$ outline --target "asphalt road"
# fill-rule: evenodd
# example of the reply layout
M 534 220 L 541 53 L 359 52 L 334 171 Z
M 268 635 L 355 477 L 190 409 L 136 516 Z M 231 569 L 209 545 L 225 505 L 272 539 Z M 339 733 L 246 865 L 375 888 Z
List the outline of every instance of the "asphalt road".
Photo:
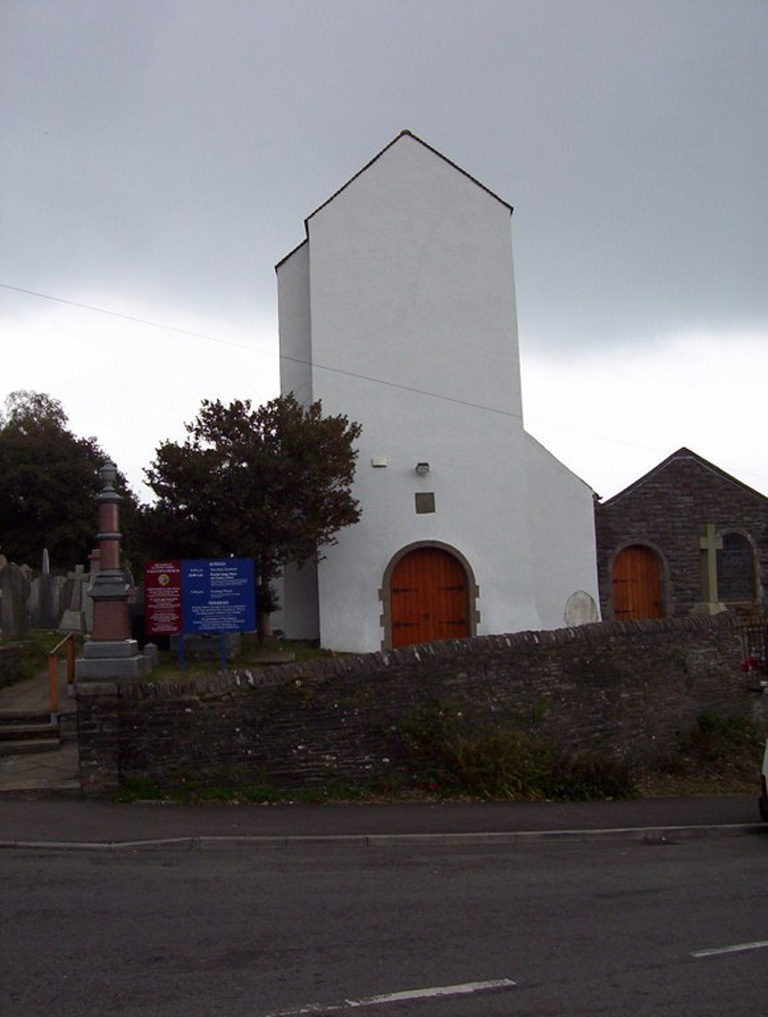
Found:
M 0 857 L 0 1014 L 30 1017 L 93 1017 L 114 1014 L 154 1017 L 255 1017 L 364 1011 L 374 1017 L 497 1017 L 564 1015 L 763 1015 L 768 999 L 768 837 L 759 832 L 712 839 L 487 845 L 372 847 L 339 844 L 187 851 L 96 852 L 16 850 Z

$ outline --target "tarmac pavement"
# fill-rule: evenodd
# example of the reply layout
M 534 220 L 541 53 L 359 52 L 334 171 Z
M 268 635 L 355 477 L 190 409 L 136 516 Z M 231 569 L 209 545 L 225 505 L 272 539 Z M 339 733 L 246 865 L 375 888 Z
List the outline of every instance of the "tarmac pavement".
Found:
M 36 800 L 0 799 L 0 848 L 43 848 L 109 850 L 169 847 L 209 848 L 227 846 L 286 846 L 294 842 L 356 842 L 362 845 L 406 843 L 426 840 L 443 843 L 493 843 L 547 839 L 629 838 L 657 843 L 701 836 L 751 834 L 768 835 L 768 825 L 758 822 L 756 796 L 724 795 L 576 803 L 529 802 L 356 804 L 188 805 L 153 803 L 118 804 L 99 800 Z
M 554 803 L 511 802 L 475 803 L 452 802 L 380 804 L 179 805 L 156 802 L 125 804 L 83 799 L 79 793 L 77 741 L 65 741 L 57 751 L 0 756 L 0 848 L 23 848 L 115 850 L 173 846 L 193 847 L 286 845 L 294 841 L 353 841 L 363 844 L 402 843 L 426 839 L 446 843 L 524 841 L 539 838 L 572 838 L 621 837 L 657 841 L 719 834 L 768 833 L 768 824 L 760 824 L 756 794 L 653 798 L 625 801 Z M 47 708 L 47 680 L 39 678 L 0 689 L 0 710 Z M 71 711 L 73 704 L 62 687 L 61 709 Z

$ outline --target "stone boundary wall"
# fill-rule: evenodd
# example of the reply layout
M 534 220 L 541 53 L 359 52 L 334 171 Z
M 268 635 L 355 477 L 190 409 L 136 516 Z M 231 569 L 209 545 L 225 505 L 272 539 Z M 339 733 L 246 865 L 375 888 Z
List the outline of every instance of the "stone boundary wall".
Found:
M 11 644 L 0 646 L 0 687 L 8 683 L 17 677 L 21 665 L 22 649 L 21 644 Z
M 365 655 L 230 672 L 195 681 L 129 685 L 107 682 L 78 685 L 77 696 L 81 776 L 85 794 L 98 794 L 140 776 L 167 788 L 193 783 L 228 785 L 269 783 L 286 789 L 325 780 L 351 781 L 383 776 L 399 766 L 398 725 L 418 707 L 443 705 L 460 710 L 470 724 L 529 728 L 575 749 L 598 748 L 635 762 L 653 762 L 672 753 L 679 733 L 688 730 L 700 713 L 756 712 L 760 709 L 741 666 L 744 655 L 739 620 L 731 615 L 642 622 L 602 623 L 570 629 L 479 637 Z

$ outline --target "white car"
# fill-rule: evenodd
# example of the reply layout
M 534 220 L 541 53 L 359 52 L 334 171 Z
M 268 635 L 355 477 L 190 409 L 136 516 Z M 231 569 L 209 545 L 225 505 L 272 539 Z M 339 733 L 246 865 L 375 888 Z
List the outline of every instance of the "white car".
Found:
M 763 760 L 761 778 L 762 792 L 759 801 L 759 807 L 761 816 L 764 821 L 768 822 L 768 742 L 767 740 Z

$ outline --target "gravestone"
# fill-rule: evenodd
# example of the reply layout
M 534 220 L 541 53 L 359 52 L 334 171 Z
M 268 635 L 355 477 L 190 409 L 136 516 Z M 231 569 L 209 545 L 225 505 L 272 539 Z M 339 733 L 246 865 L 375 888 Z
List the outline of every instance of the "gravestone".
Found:
M 100 565 L 101 557 L 99 549 L 95 547 L 89 554 L 89 570 L 91 574 L 97 573 L 100 569 Z
M 17 639 L 27 638 L 30 633 L 30 622 L 28 608 L 28 603 L 30 591 L 30 584 L 22 569 L 12 563 L 4 566 L 0 571 L 0 633 L 4 638 Z
M 85 624 L 84 593 L 88 577 L 82 565 L 77 565 L 74 573 L 68 573 L 67 581 L 72 583 L 69 602 L 62 615 L 58 626 L 62 631 L 83 633 L 86 629 Z
M 30 623 L 32 628 L 41 628 L 38 622 L 39 612 L 39 608 L 40 588 L 39 577 L 32 577 L 30 580 L 30 590 L 27 607 L 30 618 Z
M 579 590 L 570 595 L 566 603 L 564 617 L 566 628 L 599 622 L 599 614 L 596 603 L 590 594 L 583 590 Z
M 61 607 L 61 592 L 64 582 L 62 577 L 49 574 L 43 574 L 33 580 L 29 604 L 32 628 L 57 629 L 62 612 Z
M 32 629 L 49 628 L 56 628 L 59 620 L 58 593 L 58 585 L 52 591 L 50 582 L 44 582 L 50 579 L 50 569 L 47 549 L 43 551 L 41 576 L 32 577 L 28 606 Z

